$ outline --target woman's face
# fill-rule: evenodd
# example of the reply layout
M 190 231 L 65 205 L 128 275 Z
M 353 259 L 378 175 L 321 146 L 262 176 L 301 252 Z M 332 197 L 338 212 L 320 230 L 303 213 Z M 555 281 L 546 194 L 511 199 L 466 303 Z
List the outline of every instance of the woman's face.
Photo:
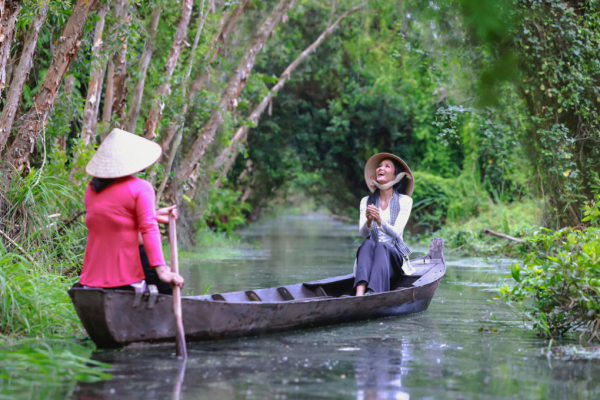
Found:
M 395 166 L 392 160 L 388 159 L 383 159 L 376 170 L 376 181 L 380 184 L 385 184 L 395 179 Z

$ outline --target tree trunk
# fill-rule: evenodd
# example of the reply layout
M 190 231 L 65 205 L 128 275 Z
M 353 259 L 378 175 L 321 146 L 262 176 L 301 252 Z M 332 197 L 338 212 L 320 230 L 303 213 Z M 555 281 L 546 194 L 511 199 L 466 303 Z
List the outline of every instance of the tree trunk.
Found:
M 258 53 L 263 47 L 274 30 L 288 10 L 293 4 L 295 0 L 281 0 L 269 16 L 257 31 L 252 39 L 239 63 L 236 71 L 230 78 L 223 92 L 218 106 L 212 113 L 210 118 L 192 145 L 181 165 L 176 176 L 178 182 L 183 182 L 189 177 L 198 161 L 204 154 L 209 145 L 213 140 L 217 129 L 223 121 L 223 110 L 233 110 L 237 104 L 237 99 L 241 91 L 244 87 L 253 67 Z
M 218 25 L 220 27 L 214 34 L 203 61 L 203 65 L 210 66 L 217 58 L 224 46 L 226 40 L 230 35 L 250 0 L 243 0 L 231 14 L 225 12 Z M 210 74 L 210 71 L 203 71 L 200 75 L 191 85 L 187 100 L 184 104 L 181 115 L 186 115 L 189 108 L 189 104 L 193 99 L 197 93 L 199 93 Z M 161 141 L 161 147 L 166 151 L 175 135 L 179 130 L 179 122 L 175 121 L 167 130 L 166 134 Z
M 110 124 L 112 117 L 114 100 L 115 78 L 115 60 L 114 62 L 115 55 L 109 57 L 106 78 L 106 84 L 104 100 L 104 105 L 102 117 L 102 121 L 105 126 L 105 130 L 107 130 Z M 124 3 L 128 0 L 117 0 L 114 4 L 113 10 L 114 17 L 117 21 L 115 25 L 111 28 L 110 39 L 110 43 L 114 43 L 118 40 L 117 36 L 121 26 L 120 18 L 123 12 Z M 109 132 L 103 131 L 103 138 Z
M 6 101 L 0 119 L 0 154 L 1 154 L 11 133 L 15 117 L 22 95 L 23 88 L 33 64 L 33 57 L 38 39 L 40 30 L 46 19 L 49 5 L 49 0 L 43 0 L 39 9 L 39 13 L 36 17 L 32 19 L 32 26 L 28 28 L 18 66 L 14 72 L 14 76 L 12 82 L 8 91 Z
M 68 120 L 67 124 L 71 124 L 73 117 L 74 110 L 76 110 L 73 97 L 74 83 L 75 82 L 74 75 L 70 74 L 64 77 L 64 85 L 58 100 L 57 99 L 57 104 L 56 109 L 68 116 Z M 58 137 L 58 145 L 61 150 L 65 152 L 67 151 L 68 143 L 69 131 L 68 131 Z
M 98 12 L 98 20 L 95 26 L 94 39 L 91 58 L 92 57 L 90 72 L 90 80 L 88 86 L 86 102 L 83 114 L 83 127 L 81 136 L 86 146 L 88 146 L 94 141 L 98 115 L 100 99 L 100 95 L 106 69 L 106 56 L 101 53 L 103 46 L 102 40 L 106 18 L 109 8 L 108 4 L 104 4 Z
M 362 8 L 362 6 L 358 6 L 345 12 L 332 24 L 327 27 L 316 40 L 299 55 L 285 70 L 276 84 L 254 109 L 248 119 L 249 125 L 255 125 L 266 108 L 271 104 L 274 97 L 281 89 L 290 78 L 291 74 L 303 60 L 307 58 L 328 36 L 336 30 L 343 19 Z M 222 177 L 226 176 L 235 161 L 237 155 L 236 146 L 240 141 L 245 139 L 251 127 L 247 125 L 240 127 L 231 140 L 230 145 L 221 152 L 212 165 L 209 170 L 213 171 L 224 165 L 224 168 L 220 175 L 220 178 L 216 179 L 215 186 L 218 187 L 222 184 Z
M 169 156 L 166 163 L 164 176 L 157 192 L 156 201 L 158 207 L 158 205 L 169 178 L 175 156 L 182 139 L 183 127 L 180 129 L 177 128 L 182 125 L 181 121 L 187 110 L 187 106 L 183 112 L 178 114 L 176 121 L 172 126 L 176 126 L 177 137 L 174 145 L 169 153 Z M 191 51 L 187 70 L 181 85 L 182 89 L 182 97 L 185 98 L 187 85 L 191 72 L 193 66 L 194 58 L 200 38 L 202 34 L 204 24 L 209 13 L 204 14 L 204 10 L 205 0 L 202 0 L 198 28 L 196 33 Z
M 33 151 L 38 136 L 47 123 L 48 116 L 55 102 L 60 84 L 79 48 L 84 26 L 90 12 L 97 4 L 98 0 L 77 0 L 72 13 L 65 25 L 59 42 L 43 82 L 33 101 L 33 105 L 30 110 L 23 118 L 24 122 L 19 129 L 15 140 L 12 144 L 4 158 L 20 172 L 28 161 L 29 156 Z
M 21 8 L 20 1 L 18 0 L 10 0 L 6 1 L 2 1 L 2 13 L 0 23 L 0 98 L 6 84 L 6 65 L 10 56 L 10 51 L 14 36 L 16 20 Z
M 130 105 L 127 121 L 125 124 L 125 130 L 130 132 L 135 133 L 136 126 L 140 111 L 144 89 L 146 76 L 154 48 L 154 41 L 156 34 L 158 25 L 162 11 L 161 7 L 157 7 L 153 9 L 148 27 L 148 35 L 145 46 L 140 58 L 138 66 L 140 77 L 135 86 Z
M 143 136 L 147 139 L 152 140 L 156 137 L 156 130 L 158 126 L 164 106 L 165 98 L 170 91 L 171 83 L 171 78 L 177 64 L 185 38 L 186 38 L 192 10 L 193 0 L 182 0 L 182 5 L 179 19 L 171 50 L 163 69 L 162 78 L 164 81 L 157 90 L 156 95 L 156 99 L 150 111 L 145 124 Z
M 218 25 L 220 28 L 214 34 L 209 47 L 203 61 L 203 65 L 210 66 L 217 58 L 223 48 L 227 38 L 229 37 L 250 0 L 243 0 L 230 15 L 225 12 Z M 191 85 L 187 100 L 183 106 L 182 115 L 186 115 L 189 108 L 189 104 L 193 99 L 197 93 L 199 93 L 210 74 L 210 69 L 201 73 Z M 179 124 L 177 121 L 167 129 L 167 133 L 160 143 L 163 151 L 167 150 L 175 134 L 179 129 Z
M 241 2 L 225 21 L 221 30 L 217 31 L 213 37 L 204 64 L 207 65 L 211 65 L 217 58 L 220 54 L 226 42 L 236 25 L 240 17 L 245 10 L 250 0 L 242 0 Z M 205 83 L 210 75 L 210 71 L 205 71 L 192 83 L 189 96 L 192 97 L 198 93 L 199 93 Z
M 126 82 L 128 77 L 127 68 L 127 54 L 128 50 L 126 37 L 118 38 L 120 43 L 121 41 L 120 50 L 116 54 L 114 59 L 115 61 L 114 87 L 113 114 L 116 117 L 115 126 L 120 127 L 124 126 L 126 114 L 125 109 L 127 101 L 127 87 Z M 123 18 L 121 26 L 130 24 L 132 16 L 130 10 L 128 0 L 124 0 L 122 12 Z M 123 33 L 124 29 L 119 29 L 119 33 Z

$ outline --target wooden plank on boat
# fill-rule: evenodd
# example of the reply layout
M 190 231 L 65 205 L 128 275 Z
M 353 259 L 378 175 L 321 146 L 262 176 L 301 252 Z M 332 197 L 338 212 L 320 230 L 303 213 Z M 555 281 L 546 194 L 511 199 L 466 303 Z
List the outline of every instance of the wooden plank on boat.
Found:
M 258 296 L 256 292 L 250 290 L 245 292 L 247 297 L 252 301 L 262 301 L 262 299 Z
M 290 301 L 295 300 L 295 299 L 286 287 L 278 287 L 277 289 L 279 293 L 283 298 L 286 301 Z

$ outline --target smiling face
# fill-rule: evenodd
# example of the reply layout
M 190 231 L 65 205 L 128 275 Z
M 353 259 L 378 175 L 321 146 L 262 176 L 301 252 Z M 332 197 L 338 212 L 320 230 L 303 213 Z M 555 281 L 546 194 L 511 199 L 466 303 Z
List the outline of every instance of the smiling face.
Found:
M 391 159 L 383 159 L 380 163 L 376 170 L 376 181 L 380 184 L 385 184 L 395 179 L 395 165 Z

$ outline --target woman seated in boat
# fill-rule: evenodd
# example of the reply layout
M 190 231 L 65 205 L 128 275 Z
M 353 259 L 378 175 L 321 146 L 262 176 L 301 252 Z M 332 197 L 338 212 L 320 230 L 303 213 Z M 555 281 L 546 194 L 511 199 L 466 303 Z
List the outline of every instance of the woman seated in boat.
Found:
M 373 156 L 367 161 L 364 172 L 365 180 L 372 194 L 362 199 L 360 205 L 359 233 L 366 238 L 358 250 L 355 268 L 355 281 L 354 285 L 357 297 L 365 294 L 386 292 L 390 290 L 390 280 L 403 274 L 410 275 L 415 272 L 408 260 L 409 250 L 403 240 L 403 231 L 411 212 L 412 204 L 411 194 L 414 188 L 412 173 L 406 163 L 394 154 L 380 153 Z
M 185 280 L 178 274 L 173 272 L 165 263 L 155 207 L 155 193 L 151 183 L 132 175 L 152 165 L 161 155 L 161 148 L 158 144 L 119 129 L 114 129 L 106 138 L 88 164 L 86 170 L 93 178 L 87 188 L 85 198 L 86 214 L 86 225 L 88 229 L 88 240 L 79 284 L 89 287 L 116 288 L 132 286 L 144 287 L 147 278 L 151 282 L 152 276 L 146 277 L 142 263 L 143 258 L 147 260 L 150 271 L 161 281 L 167 284 L 182 287 Z M 173 211 L 173 207 L 162 209 L 158 216 L 161 222 L 168 222 L 168 213 Z M 140 254 L 138 234 L 143 238 L 144 251 Z

